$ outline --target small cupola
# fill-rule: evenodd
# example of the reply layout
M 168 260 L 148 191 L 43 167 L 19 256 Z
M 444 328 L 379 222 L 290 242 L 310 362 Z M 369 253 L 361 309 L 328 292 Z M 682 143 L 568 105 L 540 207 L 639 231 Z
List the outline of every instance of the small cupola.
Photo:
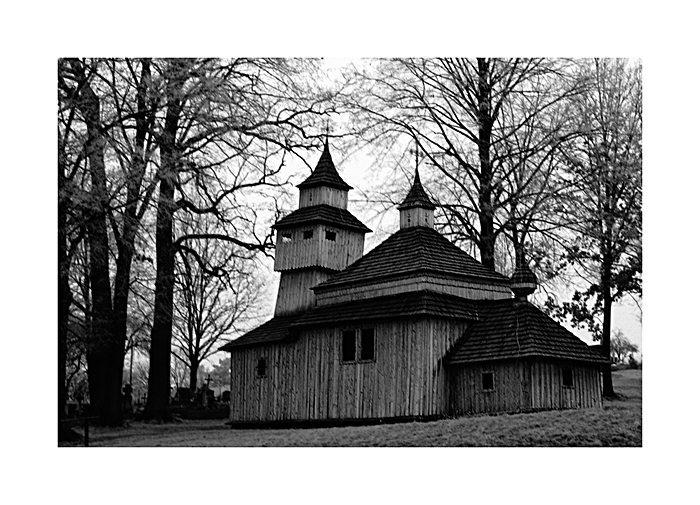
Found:
M 409 192 L 404 200 L 398 207 L 400 211 L 400 229 L 419 226 L 433 228 L 434 224 L 434 214 L 435 206 L 426 193 L 421 183 L 419 175 L 418 168 L 416 168 L 414 182 Z
M 524 265 L 516 267 L 514 272 L 510 279 L 510 285 L 511 289 L 515 295 L 515 299 L 518 301 L 523 301 L 527 300 L 527 296 L 533 293 L 537 288 L 538 281 L 536 276 L 525 263 Z

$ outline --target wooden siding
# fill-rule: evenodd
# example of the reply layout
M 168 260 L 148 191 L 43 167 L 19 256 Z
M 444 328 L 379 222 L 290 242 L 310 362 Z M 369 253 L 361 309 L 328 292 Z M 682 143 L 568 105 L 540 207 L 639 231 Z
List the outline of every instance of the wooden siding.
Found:
M 364 248 L 364 235 L 359 232 L 346 230 L 323 224 L 315 224 L 277 232 L 274 271 L 283 271 L 311 267 L 320 267 L 338 271 L 342 270 L 362 256 Z M 335 242 L 326 239 L 326 229 L 336 233 Z M 303 239 L 304 231 L 313 230 L 313 238 Z M 290 240 L 283 238 L 286 233 L 292 234 Z
M 348 199 L 348 190 L 342 190 L 335 188 L 322 186 L 318 187 L 300 189 L 299 200 L 299 208 L 325 204 L 344 209 L 347 209 Z
M 400 229 L 416 226 L 421 226 L 430 228 L 434 228 L 434 211 L 418 207 L 406 209 L 400 210 Z
M 231 421 L 261 421 L 377 418 L 440 415 L 446 413 L 448 401 L 446 371 L 440 366 L 440 359 L 463 333 L 467 323 L 425 318 L 372 324 L 303 330 L 296 342 L 243 349 L 232 352 L 232 393 Z M 341 363 L 341 331 L 351 329 L 358 329 L 372 327 L 375 331 L 375 360 L 365 362 Z M 266 357 L 268 366 L 267 377 L 256 378 L 256 364 L 260 357 Z
M 293 314 L 303 312 L 311 308 L 315 305 L 315 294 L 311 288 L 326 280 L 334 272 L 326 270 L 315 268 L 310 269 L 305 269 L 282 272 L 280 279 L 275 308 L 275 317 Z
M 490 300 L 512 298 L 512 292 L 508 286 L 501 286 L 490 284 L 475 283 L 459 279 L 427 274 L 429 275 L 413 276 L 400 279 L 395 278 L 370 284 L 345 286 L 317 291 L 317 304 L 321 306 L 357 300 L 424 290 L 429 290 L 475 300 L 485 299 Z
M 464 414 L 498 412 L 511 412 L 538 409 L 561 409 L 602 407 L 601 384 L 597 365 L 572 364 L 527 359 L 518 361 L 487 362 L 474 365 L 457 365 L 449 367 L 450 413 L 454 415 Z M 490 391 L 483 391 L 482 386 L 482 374 L 486 372 L 492 372 L 494 376 L 494 388 Z M 573 373 L 573 387 L 565 387 L 562 383 L 562 368 L 570 368 Z

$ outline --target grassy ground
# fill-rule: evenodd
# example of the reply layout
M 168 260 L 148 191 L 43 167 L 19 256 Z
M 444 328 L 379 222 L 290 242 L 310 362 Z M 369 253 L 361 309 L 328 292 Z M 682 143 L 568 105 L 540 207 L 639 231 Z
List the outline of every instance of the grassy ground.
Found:
M 642 446 L 642 387 L 641 370 L 620 370 L 613 373 L 615 389 L 621 398 L 614 401 L 605 401 L 602 409 L 587 409 L 507 415 L 466 417 L 429 422 L 353 427 L 306 429 L 294 429 L 233 430 L 221 420 L 187 420 L 173 424 L 150 424 L 133 422 L 123 428 L 92 428 L 90 435 L 91 446 L 288 446 L 338 446 L 342 447 L 355 446 L 559 446 Z

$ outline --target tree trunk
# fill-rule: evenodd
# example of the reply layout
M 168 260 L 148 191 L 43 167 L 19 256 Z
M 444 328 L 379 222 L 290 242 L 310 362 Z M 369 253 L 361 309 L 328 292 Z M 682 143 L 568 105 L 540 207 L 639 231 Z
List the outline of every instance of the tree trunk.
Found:
M 603 316 L 602 339 L 602 350 L 603 354 L 607 359 L 607 363 L 603 365 L 603 396 L 607 398 L 612 398 L 616 397 L 613 386 L 610 355 L 611 339 L 611 322 L 612 306 L 611 283 L 611 261 L 607 255 L 604 255 L 603 264 L 603 271 L 601 281 L 601 286 L 603 298 Z
M 109 249 L 106 218 L 108 203 L 104 157 L 105 142 L 100 123 L 100 106 L 99 99 L 89 85 L 85 84 L 81 90 L 80 104 L 85 120 L 87 131 L 86 152 L 90 168 L 92 204 L 87 225 L 90 254 L 90 278 L 92 305 L 92 331 L 87 354 L 89 369 L 91 413 L 99 415 L 101 424 L 113 426 L 120 425 L 122 421 L 121 404 L 121 369 L 115 370 L 116 356 L 124 352 L 115 341 L 113 330 L 113 312 L 109 272 Z
M 146 166 L 145 155 L 145 141 L 148 129 L 146 94 L 147 83 L 150 79 L 150 66 L 148 61 L 144 59 L 142 69 L 141 80 L 138 86 L 137 97 L 137 108 L 136 129 L 133 154 L 131 158 L 130 172 L 127 182 L 127 192 L 126 203 L 123 216 L 123 228 L 118 244 L 118 254 L 116 264 L 114 295 L 114 324 L 113 328 L 115 345 L 124 351 L 113 354 L 111 366 L 112 370 L 123 370 L 127 340 L 128 303 L 130 288 L 130 277 L 134 253 L 134 244 L 139 225 L 139 219 L 137 213 L 138 202 Z M 147 205 L 148 201 L 143 201 L 141 205 Z
M 167 150 L 161 148 L 162 175 L 157 213 L 156 236 L 156 253 L 157 267 L 155 287 L 154 320 L 151 334 L 150 363 L 147 404 L 144 414 L 144 418 L 156 420 L 169 420 L 170 368 L 173 310 L 174 261 L 172 230 L 174 203 L 174 170 L 172 158 L 165 154 Z
M 491 269 L 495 269 L 495 251 L 494 214 L 492 198 L 492 189 L 493 169 L 490 156 L 492 127 L 493 123 L 491 104 L 491 85 L 488 80 L 488 62 L 482 58 L 478 58 L 479 81 L 478 86 L 478 128 L 479 142 L 478 146 L 480 167 L 479 210 L 480 234 L 478 244 L 480 251 L 480 257 L 482 264 Z
M 172 60 L 166 70 L 166 80 L 167 107 L 164 127 L 159 144 L 161 161 L 159 195 L 156 228 L 156 273 L 154 315 L 154 321 L 151 334 L 150 365 L 147 402 L 144 414 L 145 419 L 168 421 L 172 419 L 168 409 L 170 397 L 170 368 L 173 312 L 174 268 L 175 263 L 173 241 L 174 192 L 180 155 L 176 142 L 176 135 L 182 107 L 182 87 L 186 79 L 186 62 L 179 60 Z
M 65 418 L 66 402 L 66 370 L 67 348 L 68 318 L 71 300 L 71 294 L 68 275 L 69 269 L 68 247 L 66 230 L 67 218 L 66 201 L 62 194 L 65 182 L 65 176 L 64 167 L 59 162 L 59 178 L 58 187 L 59 191 L 58 210 L 58 423 L 59 441 L 67 439 L 67 428 L 61 421 Z
M 199 362 L 193 360 L 190 364 L 190 372 L 189 385 L 190 391 L 194 394 L 196 390 L 197 386 L 197 380 L 198 374 Z

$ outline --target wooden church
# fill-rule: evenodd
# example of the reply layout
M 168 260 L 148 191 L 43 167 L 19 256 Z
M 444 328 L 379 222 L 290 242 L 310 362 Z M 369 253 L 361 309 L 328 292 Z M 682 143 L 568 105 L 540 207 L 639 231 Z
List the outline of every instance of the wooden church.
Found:
M 350 187 L 337 173 L 327 143 L 313 173 L 299 185 L 299 208 L 276 223 L 276 247 L 275 270 L 281 274 L 274 318 L 223 347 L 231 353 L 231 419 L 232 425 L 255 422 L 342 421 L 433 418 L 474 413 L 600 407 L 602 402 L 600 370 L 604 358 L 525 299 L 536 289 L 536 278 L 528 268 L 517 270 L 510 279 L 487 268 L 443 237 L 433 227 L 435 207 L 424 191 L 417 170 L 413 185 L 399 208 L 400 229 L 363 257 L 364 235 L 371 231 L 347 210 Z

